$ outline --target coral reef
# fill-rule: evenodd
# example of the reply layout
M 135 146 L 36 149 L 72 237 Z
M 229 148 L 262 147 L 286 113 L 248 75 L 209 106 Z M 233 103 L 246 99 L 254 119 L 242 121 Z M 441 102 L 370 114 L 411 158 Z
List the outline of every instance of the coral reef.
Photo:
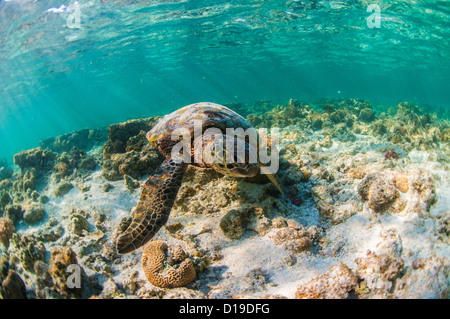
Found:
M 166 288 L 182 287 L 193 281 L 195 279 L 196 273 L 191 259 L 187 258 L 185 253 L 180 246 L 170 247 L 170 250 L 167 245 L 160 241 L 152 241 L 144 249 L 142 257 L 142 264 L 145 275 L 150 282 L 157 287 Z M 169 255 L 167 258 L 166 253 L 169 249 Z
M 450 230 L 449 192 L 450 123 L 410 103 L 403 102 L 391 109 L 355 99 L 324 99 L 308 103 L 292 99 L 283 105 L 261 100 L 249 105 L 234 103 L 230 105 L 258 128 L 280 127 L 280 158 L 278 175 L 286 193 L 284 198 L 264 175 L 238 179 L 224 176 L 210 169 L 188 168 L 168 222 L 144 251 L 119 256 L 115 250 L 118 228 L 124 228 L 130 222 L 130 207 L 137 204 L 143 179 L 161 163 L 162 157 L 146 140 L 145 133 L 158 121 L 158 117 L 128 121 L 97 130 L 82 130 L 43 141 L 38 148 L 18 153 L 14 158 L 17 169 L 0 159 L 0 291 L 2 298 L 426 298 L 448 298 L 450 271 L 448 253 Z M 67 267 L 72 264 L 81 270 L 81 289 L 67 287 L 73 273 Z

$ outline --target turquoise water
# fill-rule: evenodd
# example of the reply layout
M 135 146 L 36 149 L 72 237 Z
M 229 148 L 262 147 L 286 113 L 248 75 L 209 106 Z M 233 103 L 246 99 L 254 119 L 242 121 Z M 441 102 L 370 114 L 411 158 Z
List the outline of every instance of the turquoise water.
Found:
M 380 107 L 394 106 L 401 101 L 412 102 L 431 112 L 448 115 L 450 99 L 450 1 L 411 0 L 397 1 L 357 0 L 329 1 L 304 0 L 300 1 L 259 0 L 213 1 L 187 0 L 183 1 L 83 0 L 76 1 L 62 0 L 35 1 L 27 0 L 0 0 L 0 145 L 0 155 L 12 163 L 12 155 L 21 150 L 38 146 L 39 140 L 84 128 L 94 128 L 133 118 L 161 115 L 190 103 L 208 101 L 225 104 L 234 102 L 249 103 L 259 100 L 269 100 L 282 103 L 293 97 L 306 102 L 324 98 L 363 98 Z M 369 4 L 379 4 L 381 18 L 379 28 L 369 28 L 367 20 L 373 12 L 366 12 Z M 79 12 L 79 20 L 73 18 Z

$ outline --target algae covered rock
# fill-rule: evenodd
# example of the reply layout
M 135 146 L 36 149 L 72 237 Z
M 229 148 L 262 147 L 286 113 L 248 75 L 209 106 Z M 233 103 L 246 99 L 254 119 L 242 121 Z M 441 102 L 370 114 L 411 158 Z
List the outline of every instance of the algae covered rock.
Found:
M 357 188 L 358 193 L 363 201 L 367 202 L 369 207 L 373 212 L 378 213 L 389 211 L 394 213 L 405 212 L 413 212 L 419 214 L 424 214 L 428 212 L 431 206 L 436 200 L 436 194 L 434 181 L 431 175 L 420 169 L 414 169 L 404 172 L 387 171 L 367 175 L 359 184 Z
M 348 298 L 350 294 L 356 290 L 358 281 L 356 276 L 352 272 L 342 261 L 329 269 L 328 272 L 313 279 L 306 284 L 298 286 L 295 297 L 299 299 L 343 299 Z
M 70 228 L 70 232 L 78 236 L 82 236 L 87 232 L 89 231 L 89 223 L 84 215 L 86 214 L 82 211 L 79 211 L 73 210 L 71 218 Z
M 44 261 L 45 259 L 46 250 L 42 242 L 38 240 L 32 235 L 19 235 L 15 233 L 11 236 L 9 250 L 10 264 L 21 265 L 23 269 L 28 271 L 33 270 L 33 266 L 36 261 Z
M 72 183 L 68 182 L 64 182 L 57 185 L 54 191 L 55 196 L 60 197 L 64 196 L 66 194 L 74 187 Z
M 277 218 L 272 221 L 272 225 L 276 228 L 272 232 L 270 236 L 274 241 L 275 244 L 282 246 L 286 250 L 292 253 L 299 253 L 307 251 L 312 248 L 314 243 L 318 241 L 321 237 L 321 233 L 316 226 L 311 226 L 306 229 L 303 225 L 299 223 L 294 220 L 286 220 L 282 218 Z
M 13 223 L 9 218 L 5 217 L 1 218 L 0 219 L 0 243 L 1 243 L 6 247 L 8 247 L 10 238 L 11 238 L 15 230 Z
M 122 123 L 114 124 L 109 127 L 108 141 L 105 144 L 103 150 L 103 165 L 102 176 L 107 179 L 112 181 L 121 179 L 123 175 L 128 175 L 136 179 L 143 175 L 152 173 L 159 166 L 163 159 L 160 153 L 148 143 L 145 135 L 159 119 L 157 116 L 153 118 L 132 120 Z
M 23 216 L 24 221 L 28 224 L 32 225 L 37 223 L 41 221 L 44 217 L 45 215 L 45 211 L 43 207 L 39 205 L 31 205 L 25 212 Z
M 100 142 L 106 140 L 106 129 L 99 129 L 91 130 L 86 128 L 74 132 L 61 135 L 54 138 L 51 138 L 41 141 L 39 145 L 43 149 L 49 149 L 55 152 L 60 153 L 67 152 L 71 150 L 75 147 L 79 149 L 83 149 L 86 150 L 92 147 L 95 143 Z
M 42 149 L 39 147 L 29 150 L 20 152 L 14 155 L 13 159 L 15 164 L 19 166 L 22 170 L 34 168 L 39 171 L 43 171 L 50 170 L 53 166 L 55 160 L 58 154 L 49 150 Z
M 251 207 L 242 207 L 238 209 L 232 209 L 225 214 L 222 218 L 219 225 L 221 229 L 226 236 L 231 239 L 238 239 L 242 237 L 246 224 L 250 221 L 251 215 L 253 212 Z
M 0 289 L 0 296 L 5 299 L 27 299 L 26 292 L 26 288 L 25 284 L 20 276 L 15 271 L 10 269 L 6 278 L 1 282 Z
M 404 260 L 401 258 L 386 254 L 381 254 L 379 255 L 369 250 L 365 258 L 357 258 L 355 261 L 357 265 L 356 272 L 358 278 L 364 282 L 360 284 L 360 289 L 364 290 L 366 289 L 365 293 L 369 292 L 375 296 L 387 298 L 391 292 L 397 278 L 400 277 L 404 268 Z
M 82 282 L 86 276 L 84 271 L 78 263 L 75 252 L 68 246 L 64 247 L 65 248 L 55 247 L 51 252 L 50 261 L 48 271 L 53 281 L 54 286 L 53 287 L 59 295 L 66 297 L 80 297 L 83 291 L 84 286 Z
M 8 205 L 5 209 L 5 216 L 9 218 L 14 224 L 16 224 L 21 220 L 23 219 L 24 211 L 21 205 L 17 204 L 11 204 L 13 205 Z
M 12 202 L 11 196 L 10 196 L 8 192 L 4 191 L 0 191 L 0 208 L 5 208 L 6 206 Z

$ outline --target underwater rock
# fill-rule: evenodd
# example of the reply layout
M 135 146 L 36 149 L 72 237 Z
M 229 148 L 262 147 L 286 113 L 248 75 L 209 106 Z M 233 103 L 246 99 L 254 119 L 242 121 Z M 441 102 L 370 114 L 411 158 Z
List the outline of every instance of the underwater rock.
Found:
M 421 214 L 428 212 L 431 206 L 435 201 L 436 197 L 435 186 L 432 176 L 420 169 L 413 169 L 406 172 L 400 172 L 386 171 L 379 173 L 373 173 L 368 175 L 362 180 L 358 186 L 358 192 L 363 201 L 367 202 L 370 209 L 376 213 L 381 213 L 387 211 L 398 213 L 403 211 Z
M 6 247 L 8 247 L 10 238 L 11 238 L 15 230 L 13 223 L 10 219 L 6 217 L 2 217 L 1 219 L 0 217 L 0 243 L 1 243 Z
M 91 185 L 82 183 L 78 184 L 77 183 L 77 187 L 80 191 L 80 192 L 84 193 L 89 191 L 91 187 Z
M 434 181 L 432 175 L 428 173 L 421 169 L 414 169 L 410 171 L 409 170 L 408 174 L 410 181 L 410 190 L 412 194 L 413 199 L 407 203 L 414 207 L 413 211 L 419 214 L 429 212 L 431 206 L 435 203 L 436 199 L 436 189 Z
M 134 150 L 124 153 L 120 153 L 112 154 L 109 159 L 104 159 L 102 176 L 108 180 L 112 181 L 121 179 L 123 175 L 128 175 L 136 179 L 146 174 L 150 174 L 154 172 L 156 168 L 160 165 L 163 159 L 162 155 L 148 144 L 139 152 Z
M 72 183 L 68 182 L 64 182 L 60 184 L 55 188 L 54 193 L 55 196 L 60 197 L 64 196 L 66 194 L 74 187 Z
M 260 127 L 264 128 L 277 127 L 283 127 L 296 124 L 300 119 L 304 119 L 310 112 L 309 106 L 305 105 L 304 107 L 300 102 L 294 102 L 287 106 L 278 106 L 269 110 L 264 113 L 260 112 L 265 108 L 257 110 L 255 113 L 248 114 L 246 118 L 250 124 L 257 128 Z
M 91 171 L 95 170 L 97 164 L 94 157 L 90 156 L 86 156 L 86 157 L 82 159 L 80 163 L 79 168 Z
M 382 174 L 380 174 L 376 179 L 369 189 L 368 199 L 368 203 L 369 207 L 373 211 L 377 213 L 385 211 L 399 196 L 399 192 L 395 186 L 395 181 L 392 177 Z
M 273 231 L 270 237 L 274 240 L 275 244 L 283 246 L 283 248 L 292 253 L 300 253 L 309 250 L 313 245 L 313 241 L 317 241 L 320 237 L 320 232 L 316 231 L 315 226 L 312 226 L 306 230 L 304 226 L 294 220 L 285 220 L 282 218 L 277 218 L 272 221 L 273 226 L 278 229 Z
M 390 228 L 380 233 L 380 236 L 382 240 L 381 242 L 377 244 L 377 251 L 376 251 L 378 255 L 388 255 L 394 257 L 402 257 L 403 248 L 402 241 L 400 236 L 398 230 L 394 228 Z
M 23 269 L 29 271 L 33 270 L 33 266 L 36 261 L 45 261 L 45 257 L 46 251 L 44 246 L 42 242 L 38 241 L 33 235 L 19 235 L 14 233 L 10 240 L 9 250 L 10 264 L 21 265 Z
M 357 287 L 357 278 L 348 267 L 348 266 L 341 262 L 329 268 L 328 272 L 313 279 L 306 284 L 299 286 L 295 294 L 295 298 L 300 299 L 344 299 L 349 298 L 349 296 Z
M 60 296 L 53 296 L 52 292 L 54 284 L 52 279 L 48 271 L 49 265 L 42 261 L 37 261 L 34 265 L 34 271 L 36 275 L 36 298 L 41 299 L 57 298 Z
M 14 181 L 13 186 L 14 190 L 18 192 L 25 192 L 29 190 L 33 191 L 35 188 L 38 176 L 40 174 L 37 169 L 33 167 L 34 168 L 24 170 L 19 174 L 18 178 Z
M 367 253 L 365 258 L 362 257 L 355 260 L 357 266 L 355 271 L 356 275 L 361 282 L 358 293 L 363 296 L 366 295 L 370 295 L 370 297 L 381 298 L 387 298 L 389 297 L 394 286 L 397 278 L 401 277 L 404 267 L 404 261 L 402 258 L 384 254 L 377 255 L 377 254 L 369 250 Z
M 372 123 L 371 128 L 372 135 L 377 136 L 384 136 L 388 131 L 387 127 L 384 122 L 384 120 L 377 120 Z
M 84 215 L 85 215 L 84 211 L 78 210 L 80 211 L 74 210 L 73 210 L 71 215 L 70 232 L 78 236 L 84 236 L 84 233 L 89 231 L 89 223 L 85 217 Z
M 83 291 L 84 286 L 82 282 L 85 276 L 86 276 L 82 267 L 78 263 L 75 252 L 68 246 L 63 247 L 65 248 L 55 247 L 51 252 L 51 253 L 48 271 L 53 281 L 54 286 L 53 287 L 59 295 L 69 298 L 70 297 L 80 297 Z M 72 279 L 68 277 L 78 270 L 68 269 L 69 266 L 79 269 L 80 280 L 78 288 L 75 281 L 74 283 Z M 73 287 L 69 287 L 69 283 L 76 285 Z
M 110 125 L 108 129 L 108 140 L 104 147 L 104 158 L 108 158 L 108 155 L 116 153 L 125 153 L 126 151 L 127 143 L 129 139 L 137 135 L 142 131 L 146 133 L 160 120 L 160 117 L 153 117 L 145 119 L 135 119 L 120 123 Z
M 55 159 L 57 158 L 57 153 L 53 152 L 49 150 L 44 150 L 39 147 L 30 150 L 22 151 L 14 155 L 13 159 L 15 164 L 19 166 L 22 171 L 28 169 L 35 168 L 38 172 L 42 172 L 47 171 L 53 168 Z
M 284 186 L 292 187 L 293 186 L 300 183 L 305 180 L 301 170 L 296 166 L 290 166 L 288 169 L 284 170 L 282 175 L 281 177 L 281 181 Z
M 0 192 L 0 208 L 5 208 L 8 204 L 12 203 L 12 199 L 9 194 L 9 193 L 2 190 Z
M 115 187 L 111 184 L 109 183 L 107 183 L 103 185 L 102 189 L 104 192 L 108 192 Z
M 349 218 L 355 214 L 360 210 L 360 204 L 357 199 L 355 199 L 353 188 L 350 184 L 342 184 L 338 181 L 327 185 L 318 185 L 312 188 L 313 199 L 322 219 L 332 222 L 330 224 L 336 225 L 346 221 Z
M 135 190 L 133 189 L 139 188 L 140 185 L 139 182 L 134 179 L 128 175 L 124 175 L 124 179 L 126 188 L 130 191 Z
M 380 213 L 386 211 L 394 202 L 399 196 L 399 192 L 395 185 L 395 181 L 394 177 L 390 174 L 384 173 L 373 173 L 366 176 L 362 182 L 358 186 L 358 192 L 361 197 L 364 201 L 368 201 L 369 206 L 373 212 Z
M 240 282 L 241 289 L 243 290 L 243 293 L 257 292 L 265 289 L 264 286 L 268 283 L 267 272 L 262 269 L 261 267 L 257 267 L 247 272 Z
M 7 276 L 1 284 L 0 290 L 0 294 L 2 298 L 7 299 L 27 299 L 26 292 L 26 288 L 25 284 L 20 276 L 15 271 L 10 269 Z
M 36 236 L 38 240 L 45 242 L 53 242 L 62 237 L 62 235 L 64 231 L 64 229 L 55 219 L 51 218 L 44 228 L 43 228 L 38 231 Z
M 58 172 L 60 176 L 65 177 L 69 176 L 71 174 L 73 170 L 68 163 L 61 161 L 57 163 L 54 168 Z
M 226 236 L 231 239 L 239 239 L 242 237 L 246 224 L 249 223 L 253 211 L 252 207 L 246 207 L 242 207 L 237 209 L 232 209 L 227 212 L 222 218 L 219 225 L 221 229 Z
M 415 299 L 419 298 L 436 299 L 448 299 L 450 284 L 448 279 L 450 275 L 450 264 L 448 258 L 442 258 L 431 255 L 433 256 L 422 258 L 418 258 L 413 261 L 411 267 L 408 267 L 406 273 L 401 279 L 403 288 L 400 290 L 396 290 L 396 297 L 404 299 L 405 298 Z
M 360 118 L 358 119 L 364 122 L 372 122 L 375 118 L 375 114 L 372 109 L 368 108 L 365 108 L 361 110 L 358 117 Z
M 194 280 L 196 276 L 196 272 L 191 259 L 187 258 L 185 253 L 180 246 L 170 247 L 170 248 L 164 243 L 160 241 L 153 241 L 144 247 L 142 258 L 142 265 L 145 275 L 149 282 L 158 287 L 163 288 L 172 288 L 185 286 Z
M 72 179 L 76 177 L 81 177 L 87 174 L 91 171 L 95 170 L 97 166 L 97 162 L 94 156 L 89 155 L 83 150 L 73 147 L 70 151 L 62 153 L 54 167 L 54 177 L 57 182 L 63 180 L 67 180 Z
M 391 151 L 387 151 L 384 156 L 385 161 L 390 160 L 395 160 L 399 159 L 399 155 L 394 151 L 390 150 Z
M 71 150 L 75 147 L 80 149 L 87 150 L 91 148 L 98 142 L 102 142 L 106 141 L 107 133 L 106 129 L 98 129 L 92 130 L 86 129 L 82 129 L 77 131 L 41 141 L 39 145 L 43 149 L 49 149 L 53 151 L 58 153 L 67 152 Z
M 14 224 L 16 224 L 21 220 L 23 219 L 24 211 L 21 205 L 17 204 L 11 204 L 13 205 L 8 205 L 5 209 L 5 216 L 11 220 Z
M 25 212 L 23 216 L 24 221 L 28 224 L 31 225 L 35 224 L 39 222 L 44 218 L 45 212 L 45 211 L 42 206 L 38 205 L 31 205 Z
M 330 114 L 329 117 L 332 123 L 333 122 L 335 124 L 342 123 L 344 122 L 347 114 L 343 109 L 338 109 Z
M 70 168 L 81 168 L 87 170 L 94 170 L 96 166 L 95 158 L 91 156 L 86 153 L 86 151 L 78 149 L 77 147 L 73 147 L 70 152 L 66 153 L 65 151 L 62 155 L 61 154 L 60 161 L 64 161 L 69 164 Z

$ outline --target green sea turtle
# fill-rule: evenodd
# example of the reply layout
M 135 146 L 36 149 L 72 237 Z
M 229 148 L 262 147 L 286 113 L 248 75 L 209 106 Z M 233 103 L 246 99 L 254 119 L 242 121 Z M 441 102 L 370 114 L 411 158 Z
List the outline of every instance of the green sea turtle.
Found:
M 260 141 L 256 131 L 248 121 L 235 112 L 224 106 L 212 103 L 203 102 L 186 106 L 164 117 L 147 133 L 146 137 L 152 144 L 156 145 L 160 153 L 166 158 L 154 174 L 150 176 L 144 185 L 138 204 L 134 210 L 133 220 L 126 230 L 120 234 L 117 240 L 117 250 L 119 254 L 129 253 L 145 245 L 159 230 L 167 221 L 188 164 L 204 168 L 212 168 L 225 175 L 240 177 L 248 177 L 255 176 L 262 167 L 258 158 L 257 147 L 244 138 L 236 138 L 227 134 L 227 129 L 233 128 L 252 129 Z M 268 178 L 275 184 L 282 194 L 284 194 L 274 174 L 267 174 Z M 186 154 L 181 151 L 174 151 L 179 145 L 186 145 L 188 150 Z M 239 146 L 243 152 L 229 152 L 228 143 L 236 150 Z M 182 160 L 176 159 L 174 154 L 183 155 L 187 156 Z M 202 150 L 200 159 L 196 158 L 198 149 Z M 226 156 L 231 153 L 235 156 L 231 160 Z M 202 126 L 198 132 L 200 122 Z M 257 159 L 251 161 L 252 156 Z

